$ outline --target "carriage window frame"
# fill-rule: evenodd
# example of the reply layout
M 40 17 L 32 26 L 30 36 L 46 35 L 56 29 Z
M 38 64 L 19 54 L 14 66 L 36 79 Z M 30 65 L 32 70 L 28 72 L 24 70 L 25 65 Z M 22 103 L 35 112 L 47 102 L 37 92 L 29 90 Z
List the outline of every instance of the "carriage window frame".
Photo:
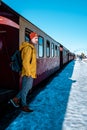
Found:
M 66 56 L 67 54 L 67 52 L 64 48 L 63 52 L 63 56 Z
M 49 59 L 50 55 L 50 41 L 47 40 L 46 43 L 46 57 L 48 57 Z
M 33 31 L 27 28 L 25 28 L 25 42 L 30 42 L 29 34 Z
M 57 49 L 57 45 L 55 45 L 55 57 L 59 56 L 58 55 Z
M 51 56 L 54 57 L 54 43 L 52 43 L 51 46 Z
M 39 36 L 38 39 L 38 57 L 40 58 L 44 57 L 44 38 L 41 36 Z
M 59 58 L 60 54 L 59 45 L 57 48 L 57 55 Z

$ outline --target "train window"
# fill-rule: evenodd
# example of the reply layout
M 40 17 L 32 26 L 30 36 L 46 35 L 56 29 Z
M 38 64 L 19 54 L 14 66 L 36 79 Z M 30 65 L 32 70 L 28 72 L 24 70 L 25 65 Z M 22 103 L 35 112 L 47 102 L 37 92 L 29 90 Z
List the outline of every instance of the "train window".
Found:
M 47 41 L 46 46 L 46 56 L 49 57 L 50 57 L 50 43 L 51 42 Z
M 29 42 L 29 38 L 26 34 L 25 37 L 25 41 Z
M 57 53 L 59 54 L 57 54 L 59 57 L 60 53 L 59 48 L 58 46 Z
M 56 57 L 58 53 L 57 52 L 57 45 L 55 45 L 55 55 Z
M 43 57 L 44 55 L 44 40 L 40 35 L 38 38 L 38 55 L 39 57 Z
M 54 57 L 54 43 L 52 43 L 51 46 L 51 51 L 52 55 L 50 56 Z
M 29 33 L 32 31 L 27 28 L 25 28 L 25 41 L 29 42 L 30 41 L 29 37 Z
M 66 50 L 63 50 L 63 55 L 66 56 Z

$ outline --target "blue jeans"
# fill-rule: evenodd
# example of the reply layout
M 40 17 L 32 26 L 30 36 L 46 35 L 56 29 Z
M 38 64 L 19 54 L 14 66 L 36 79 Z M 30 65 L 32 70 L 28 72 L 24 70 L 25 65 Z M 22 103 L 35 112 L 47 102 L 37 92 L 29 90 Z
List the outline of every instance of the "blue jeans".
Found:
M 22 78 L 22 86 L 21 90 L 17 95 L 16 97 L 19 99 L 21 99 L 21 102 L 22 106 L 28 106 L 27 101 L 27 96 L 29 91 L 32 87 L 33 83 L 33 78 L 32 77 L 24 76 Z

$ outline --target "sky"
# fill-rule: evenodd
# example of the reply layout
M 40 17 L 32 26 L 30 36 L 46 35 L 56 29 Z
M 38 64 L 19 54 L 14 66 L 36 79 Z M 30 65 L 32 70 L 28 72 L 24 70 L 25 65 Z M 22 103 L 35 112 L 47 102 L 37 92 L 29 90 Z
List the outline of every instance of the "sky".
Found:
M 39 0 L 35 1 L 31 0 L 3 0 L 3 2 L 10 6 L 13 9 L 39 28 L 61 44 L 72 52 L 76 53 L 77 54 L 85 53 L 87 56 L 87 0 L 49 0 Z

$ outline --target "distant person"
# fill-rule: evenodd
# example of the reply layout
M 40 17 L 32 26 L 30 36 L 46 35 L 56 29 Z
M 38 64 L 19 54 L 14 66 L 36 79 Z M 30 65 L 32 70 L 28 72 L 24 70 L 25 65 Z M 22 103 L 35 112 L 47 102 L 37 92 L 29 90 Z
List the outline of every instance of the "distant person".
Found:
M 29 91 L 32 87 L 33 83 L 33 79 L 36 78 L 36 50 L 35 45 L 39 44 L 38 43 L 38 37 L 37 33 L 33 32 L 32 32 L 29 34 L 30 40 L 29 44 L 28 42 L 24 42 L 20 45 L 19 50 L 22 50 L 21 54 L 22 60 L 22 70 L 21 74 L 22 78 L 22 87 L 18 94 L 12 99 L 10 101 L 13 105 L 15 107 L 20 107 L 21 109 L 22 110 L 26 112 L 30 112 L 34 111 L 32 110 L 28 107 L 27 100 L 27 96 Z M 21 102 L 21 108 L 20 105 L 20 100 Z
M 80 60 L 82 60 L 82 55 L 80 55 Z

